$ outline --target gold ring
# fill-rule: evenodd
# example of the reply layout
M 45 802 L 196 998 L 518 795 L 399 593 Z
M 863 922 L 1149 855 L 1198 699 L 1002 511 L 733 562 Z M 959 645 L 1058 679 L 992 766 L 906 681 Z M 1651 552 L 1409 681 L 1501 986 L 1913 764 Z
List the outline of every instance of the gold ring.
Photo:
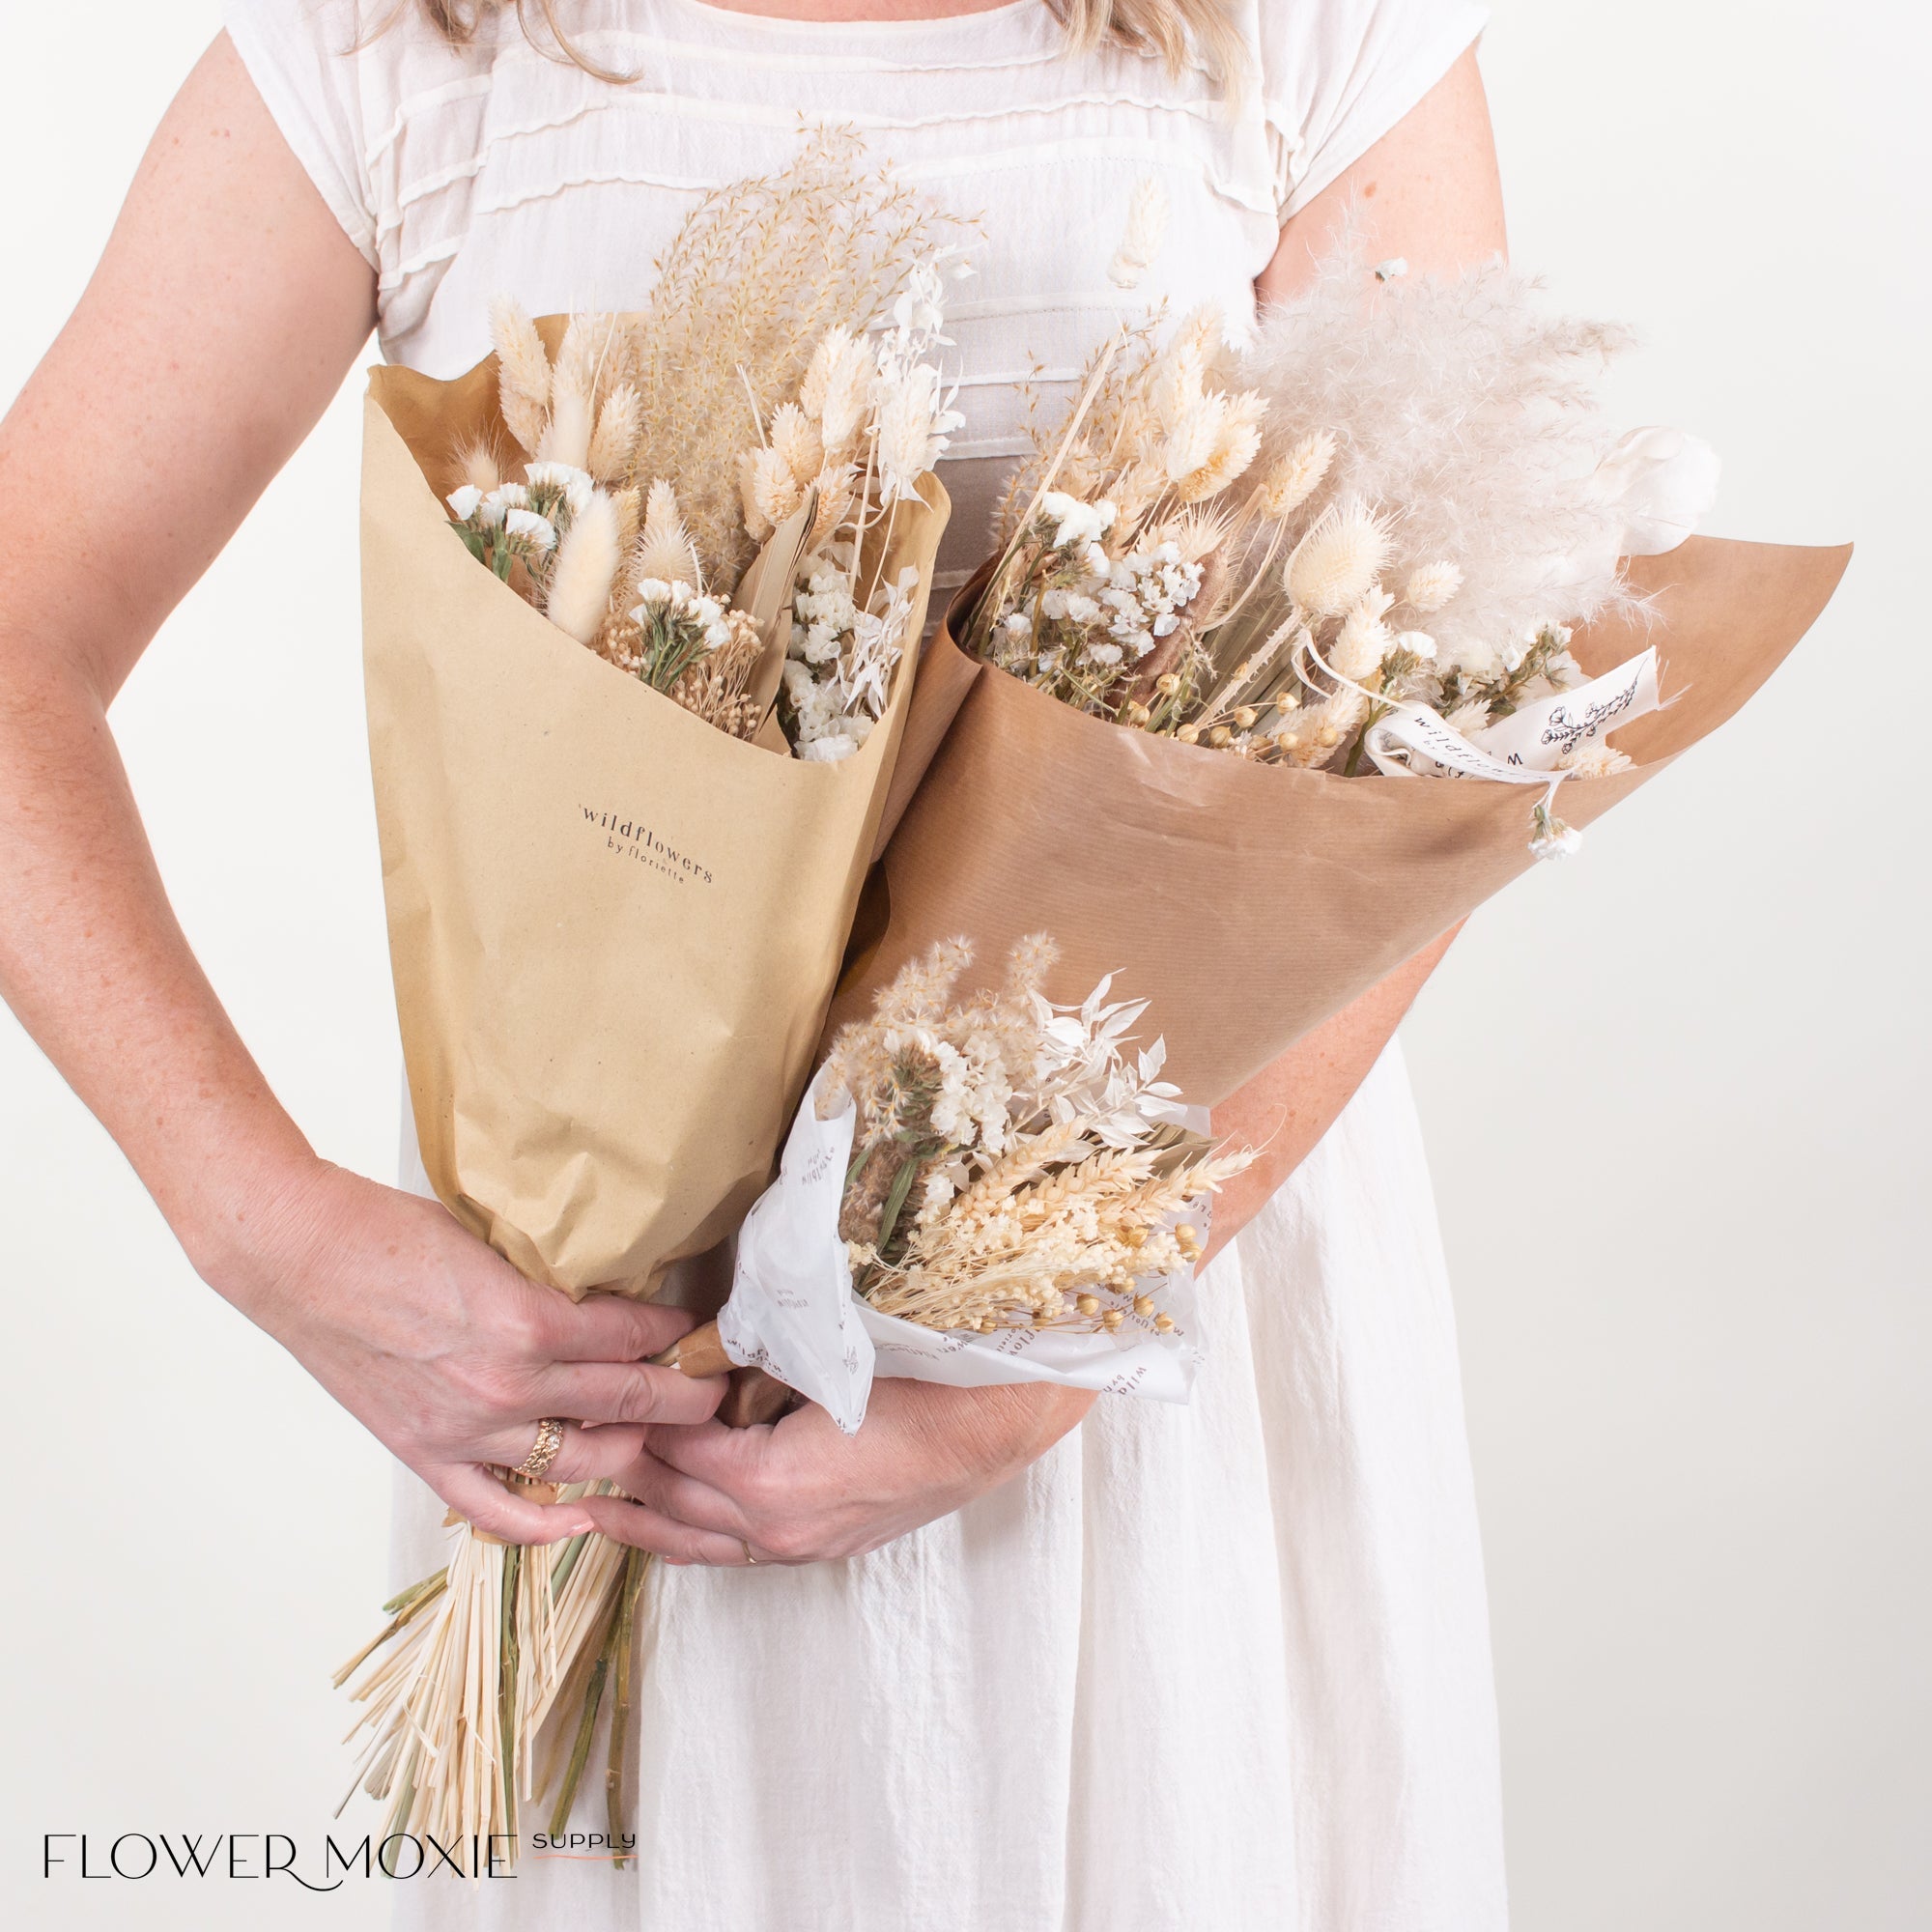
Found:
M 748 1540 L 741 1538 L 741 1546 L 744 1549 L 748 1565 L 756 1567 L 758 1561 L 753 1553 Z
M 560 1419 L 547 1418 L 538 1421 L 536 1439 L 528 1455 L 511 1473 L 516 1476 L 533 1481 L 541 1480 L 556 1458 L 562 1444 L 565 1425 Z

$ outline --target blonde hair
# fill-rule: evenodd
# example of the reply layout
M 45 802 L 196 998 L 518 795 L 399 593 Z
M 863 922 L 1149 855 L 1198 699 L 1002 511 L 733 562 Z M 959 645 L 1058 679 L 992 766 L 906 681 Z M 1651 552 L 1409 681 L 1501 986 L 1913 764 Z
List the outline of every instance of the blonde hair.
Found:
M 1192 53 L 1224 87 L 1238 88 L 1245 70 L 1246 50 L 1232 18 L 1229 0 L 1042 0 L 1064 26 L 1068 52 L 1087 53 L 1107 43 L 1160 59 L 1170 71 L 1179 71 Z M 417 0 L 433 28 L 455 45 L 472 43 L 481 14 L 513 7 L 526 35 L 539 46 L 602 77 L 615 81 L 629 77 L 600 67 L 575 46 L 557 15 L 556 0 Z

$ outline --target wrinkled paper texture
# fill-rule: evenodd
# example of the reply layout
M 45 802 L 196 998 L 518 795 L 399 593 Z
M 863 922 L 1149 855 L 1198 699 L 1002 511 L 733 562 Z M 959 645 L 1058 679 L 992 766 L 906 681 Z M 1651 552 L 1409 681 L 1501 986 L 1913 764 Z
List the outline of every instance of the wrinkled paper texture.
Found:
M 373 371 L 365 415 L 362 536 L 365 690 L 392 968 L 414 1122 L 427 1177 L 448 1209 L 528 1278 L 577 1294 L 600 1286 L 653 1293 L 672 1261 L 705 1252 L 730 1232 L 764 1188 L 798 1094 L 806 1087 L 884 812 L 915 678 L 908 649 L 880 725 L 850 760 L 815 764 L 731 738 L 579 645 L 479 565 L 454 537 L 439 491 L 452 449 L 498 425 L 495 357 L 447 384 L 398 366 Z M 898 504 L 870 533 L 884 575 L 917 569 L 910 636 L 917 638 L 947 501 L 935 479 L 923 479 L 926 500 Z
M 962 933 L 977 950 L 963 991 L 999 980 L 1009 947 L 1029 932 L 1051 931 L 1062 951 L 1045 993 L 1074 1001 L 1109 972 L 1153 1003 L 1168 1048 L 1166 1073 L 1192 1099 L 1214 1105 L 1531 866 L 1524 792 L 1513 784 L 1399 781 L 1265 766 L 1106 723 L 967 658 L 952 639 L 978 590 L 969 584 L 927 654 L 914 697 L 890 811 L 878 941 L 840 984 L 827 1031 L 868 1011 L 878 988 L 936 940 Z M 1655 647 L 1671 702 L 1618 725 L 1611 741 L 1634 761 L 1629 771 L 1562 782 L 1563 818 L 1586 826 L 1732 715 L 1783 660 L 1827 604 L 1851 553 L 1692 538 L 1665 555 L 1636 558 L 1628 571 L 1643 608 L 1578 630 L 1570 648 L 1587 673 L 1599 676 Z M 943 713 L 943 731 L 920 713 Z

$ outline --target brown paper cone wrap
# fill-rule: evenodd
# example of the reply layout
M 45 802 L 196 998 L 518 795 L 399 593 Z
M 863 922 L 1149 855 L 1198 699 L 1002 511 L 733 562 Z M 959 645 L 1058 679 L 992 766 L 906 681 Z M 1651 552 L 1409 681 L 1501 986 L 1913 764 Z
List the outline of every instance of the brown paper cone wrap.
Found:
M 841 984 L 828 1029 L 866 1013 L 878 987 L 934 939 L 961 933 L 976 943 L 976 975 L 996 979 L 1011 942 L 1032 931 L 1052 932 L 1063 951 L 1049 992 L 1075 1001 L 1114 971 L 1122 993 L 1152 999 L 1149 1024 L 1166 1037 L 1166 1076 L 1193 1102 L 1213 1105 L 1528 867 L 1532 790 L 1471 780 L 1339 776 L 1261 765 L 1096 720 L 964 655 L 952 638 L 978 593 L 969 585 L 927 653 L 892 797 L 903 805 L 868 901 L 878 941 Z M 1586 826 L 1733 714 L 1803 637 L 1832 595 L 1851 553 L 1693 538 L 1670 554 L 1633 562 L 1631 577 L 1651 597 L 1646 613 L 1577 634 L 1572 649 L 1597 674 L 1656 642 L 1667 707 L 1614 734 L 1635 765 L 1613 778 L 1564 782 L 1555 808 L 1566 821 Z
M 445 1206 L 528 1277 L 575 1293 L 607 1284 L 646 1292 L 670 1261 L 705 1250 L 732 1227 L 767 1181 L 775 1151 L 803 1090 L 881 819 L 915 676 L 908 650 L 886 717 L 858 754 L 839 764 L 808 763 L 726 736 L 571 640 L 479 565 L 452 534 L 438 491 L 455 446 L 498 425 L 495 357 L 451 384 L 392 367 L 373 372 L 365 416 L 362 538 L 367 705 L 392 962 L 412 1101 L 426 1172 Z M 887 536 L 886 574 L 918 567 L 911 636 L 918 637 L 948 500 L 931 478 L 923 503 L 898 505 Z

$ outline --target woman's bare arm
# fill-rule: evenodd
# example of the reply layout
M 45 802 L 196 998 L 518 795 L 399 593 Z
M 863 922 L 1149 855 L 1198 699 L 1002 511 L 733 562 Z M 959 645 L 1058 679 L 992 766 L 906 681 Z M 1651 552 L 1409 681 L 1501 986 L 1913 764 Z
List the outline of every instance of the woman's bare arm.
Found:
M 1264 301 L 1293 294 L 1340 242 L 1346 222 L 1354 219 L 1368 264 L 1402 257 L 1411 274 L 1458 272 L 1506 251 L 1503 208 L 1486 99 L 1473 47 L 1395 129 L 1288 223 L 1275 256 L 1256 286 Z M 1233 1141 L 1264 1149 L 1263 1156 L 1227 1190 L 1216 1206 L 1212 1246 L 1217 1251 L 1255 1214 L 1321 1139 L 1370 1071 L 1427 978 L 1446 952 L 1453 934 L 1438 940 L 1279 1058 L 1214 1112 L 1214 1126 Z
M 68 325 L 0 428 L 0 993 L 127 1154 L 206 1280 L 294 1350 L 332 1393 L 465 1511 L 520 1536 L 558 1535 L 582 1520 L 514 1502 L 485 1470 L 527 1453 L 534 1418 L 553 1413 L 629 1423 L 709 1414 L 716 1389 L 634 1364 L 673 1338 L 683 1318 L 606 1300 L 582 1309 L 526 1283 L 438 1208 L 328 1167 L 277 1102 L 205 978 L 169 906 L 106 721 L 106 708 L 154 635 L 332 397 L 373 326 L 375 278 L 296 161 L 224 36 L 189 78 L 152 143 L 99 270 Z M 620 1460 L 630 1430 L 602 1440 L 600 1466 Z M 574 1431 L 568 1455 L 588 1475 L 586 1437 Z

